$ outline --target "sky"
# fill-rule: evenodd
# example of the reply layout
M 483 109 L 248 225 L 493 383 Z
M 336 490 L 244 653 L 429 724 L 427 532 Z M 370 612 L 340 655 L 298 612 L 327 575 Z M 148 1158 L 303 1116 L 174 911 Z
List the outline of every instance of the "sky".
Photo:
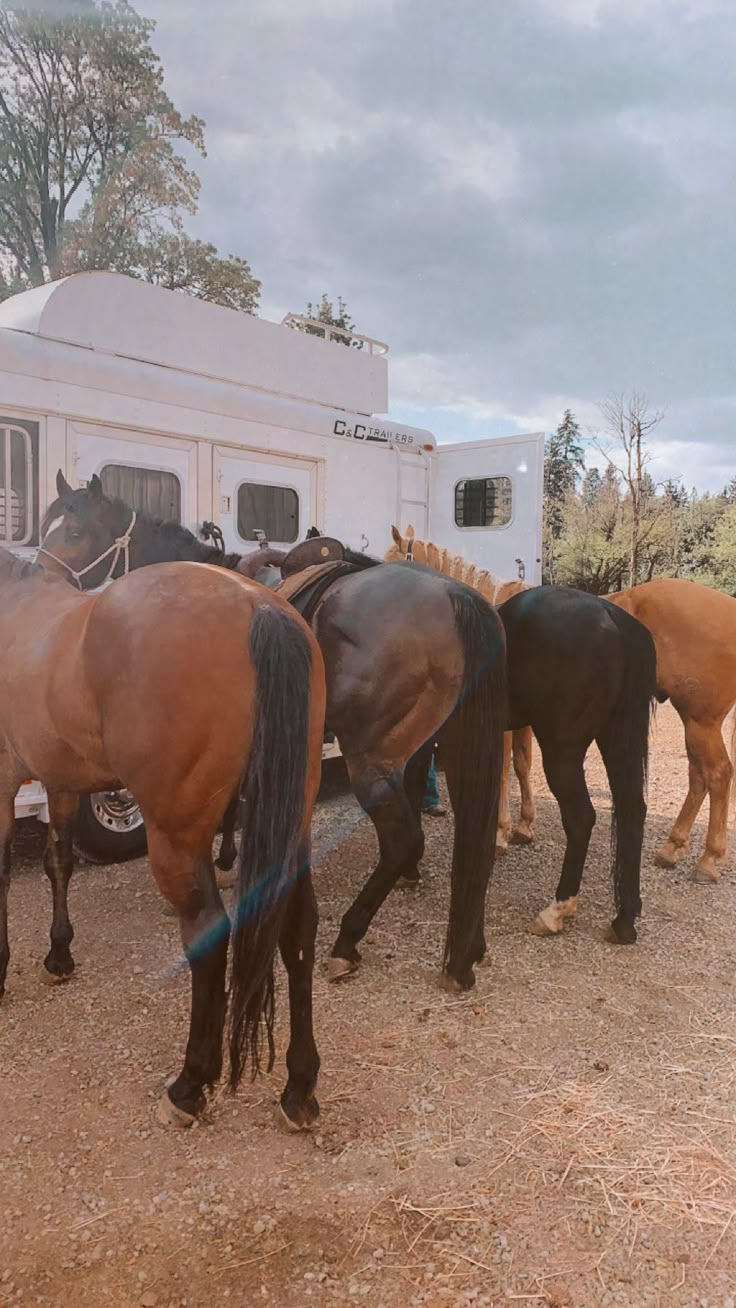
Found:
M 388 342 L 391 416 L 457 440 L 553 429 L 569 406 L 587 434 L 601 431 L 600 403 L 612 394 L 640 390 L 665 416 L 653 442 L 653 475 L 716 491 L 736 473 L 736 6 L 729 0 L 230 0 L 134 0 L 136 8 L 158 23 L 152 43 L 164 62 L 167 89 L 180 111 L 205 118 L 208 156 L 196 166 L 202 181 L 201 210 L 189 228 L 222 251 L 246 257 L 263 285 L 260 313 L 275 320 L 327 294 L 344 298 L 358 330 Z

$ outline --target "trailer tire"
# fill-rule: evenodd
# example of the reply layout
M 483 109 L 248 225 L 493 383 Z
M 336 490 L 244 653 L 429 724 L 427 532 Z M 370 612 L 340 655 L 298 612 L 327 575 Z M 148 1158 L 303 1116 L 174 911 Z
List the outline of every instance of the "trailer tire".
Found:
M 87 862 L 98 864 L 109 864 L 123 862 L 144 856 L 147 848 L 145 827 L 141 813 L 130 792 L 123 790 L 88 794 L 81 797 L 75 833 L 74 846 L 76 853 Z

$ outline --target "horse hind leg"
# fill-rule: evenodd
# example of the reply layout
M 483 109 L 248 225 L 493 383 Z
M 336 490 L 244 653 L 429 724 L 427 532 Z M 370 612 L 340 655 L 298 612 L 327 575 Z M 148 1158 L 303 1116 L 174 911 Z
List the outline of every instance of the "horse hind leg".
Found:
M 49 813 L 50 817 L 43 866 L 50 883 L 52 892 L 52 921 L 50 933 L 50 949 L 44 961 L 41 973 L 44 982 L 51 985 L 65 981 L 73 974 L 75 964 L 70 949 L 74 934 L 68 911 L 68 888 L 74 866 L 73 837 L 78 808 L 78 794 L 56 794 L 49 796 Z
M 521 804 L 519 818 L 513 828 L 511 839 L 512 844 L 527 845 L 533 842 L 533 832 L 536 810 L 530 776 L 531 772 L 533 734 L 530 727 L 515 730 L 512 734 L 513 746 L 513 767 L 520 786 Z
M 674 868 L 688 853 L 692 828 L 704 801 L 708 788 L 704 763 L 704 752 L 701 738 L 702 728 L 693 721 L 683 719 L 685 730 L 685 739 L 689 765 L 689 786 L 686 798 L 667 839 L 655 856 L 655 866 L 668 869 Z
M 314 1094 L 320 1063 L 313 1032 L 312 1009 L 312 988 L 318 913 L 308 860 L 299 857 L 300 874 L 290 893 L 279 941 L 280 952 L 288 975 L 290 1014 L 290 1041 L 286 1057 L 288 1080 L 280 1101 L 281 1111 L 288 1128 L 296 1131 L 310 1128 L 318 1117 L 319 1107 Z
M 194 846 L 184 843 L 153 825 L 147 818 L 149 863 L 159 888 L 179 918 L 181 936 L 191 975 L 191 1005 L 189 1034 L 182 1071 L 164 1094 L 159 1106 L 159 1119 L 164 1125 L 190 1126 L 205 1105 L 206 1093 L 220 1078 L 222 1067 L 223 1034 L 226 1006 L 225 980 L 230 924 L 217 888 L 211 856 L 211 835 Z
M 383 767 L 347 756 L 346 762 L 357 798 L 375 825 L 379 843 L 379 861 L 370 877 L 342 919 L 338 936 L 332 950 L 328 966 L 329 979 L 335 981 L 343 979 L 356 971 L 361 959 L 357 946 L 364 936 L 375 915 L 400 877 L 415 870 L 423 848 L 423 835 L 420 821 L 413 811 L 398 770 L 391 774 Z
M 723 740 L 721 721 L 700 729 L 698 743 L 700 765 L 704 776 L 709 796 L 709 819 L 705 848 L 692 873 L 692 880 L 702 884 L 711 884 L 720 878 L 720 866 L 726 858 L 728 850 L 728 824 L 729 802 L 733 773 L 733 767 Z
M 0 803 L 0 1001 L 3 998 L 9 960 L 8 921 L 7 910 L 11 862 L 11 841 L 14 824 L 14 795 L 4 796 Z
M 509 842 L 513 840 L 513 828 L 510 801 L 510 775 L 512 756 L 512 733 L 508 731 L 504 733 L 504 750 L 499 795 L 498 818 L 495 841 L 495 850 L 496 856 L 504 856 L 508 851 Z
M 230 889 L 235 881 L 235 876 L 230 874 L 234 866 L 237 856 L 237 846 L 235 842 L 235 832 L 238 820 L 240 792 L 238 788 L 228 805 L 223 818 L 221 846 L 215 865 L 218 872 L 225 875 L 217 875 L 217 884 L 220 889 Z
M 540 936 L 558 935 L 562 932 L 565 921 L 575 916 L 584 866 L 596 816 L 588 791 L 584 773 L 585 748 L 578 747 L 573 750 L 556 751 L 552 744 L 542 744 L 543 765 L 547 781 L 559 807 L 566 839 L 566 845 L 561 874 L 554 900 L 538 914 L 530 926 L 531 933 Z
M 421 813 L 427 787 L 427 780 L 434 746 L 429 744 L 421 748 L 409 761 L 404 771 L 403 786 L 414 817 L 421 827 Z M 395 884 L 414 890 L 420 885 L 419 865 L 424 852 L 424 833 L 416 846 L 412 857 L 407 860 Z

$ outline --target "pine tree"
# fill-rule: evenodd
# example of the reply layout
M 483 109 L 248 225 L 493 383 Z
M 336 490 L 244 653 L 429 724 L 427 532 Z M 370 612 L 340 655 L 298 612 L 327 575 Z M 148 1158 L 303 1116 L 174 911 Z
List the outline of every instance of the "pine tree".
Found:
M 571 410 L 566 409 L 556 432 L 547 439 L 545 454 L 545 470 L 544 479 L 545 503 L 550 531 L 553 538 L 558 539 L 562 530 L 562 517 L 566 496 L 575 490 L 578 478 L 584 470 L 584 459 L 579 426 Z

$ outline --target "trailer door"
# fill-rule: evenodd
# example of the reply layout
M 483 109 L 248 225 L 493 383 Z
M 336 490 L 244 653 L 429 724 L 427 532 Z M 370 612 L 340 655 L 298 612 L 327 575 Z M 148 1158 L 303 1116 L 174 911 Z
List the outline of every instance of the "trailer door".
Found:
M 88 424 L 68 422 L 67 427 L 67 456 L 72 484 L 85 486 L 94 474 L 100 476 L 105 493 L 124 500 L 137 510 L 168 521 L 177 521 L 197 531 L 197 442 L 139 431 L 134 432 Z
M 214 450 L 214 482 L 215 518 L 221 527 L 227 550 L 244 553 L 256 546 L 260 532 L 271 545 L 286 550 L 303 538 L 312 526 L 321 526 L 318 511 L 318 462 L 300 457 L 218 446 Z
M 534 584 L 541 582 L 544 440 L 543 433 L 526 436 L 441 445 L 431 457 L 430 484 L 430 538 L 440 546 L 450 549 L 505 580 L 521 577 Z

